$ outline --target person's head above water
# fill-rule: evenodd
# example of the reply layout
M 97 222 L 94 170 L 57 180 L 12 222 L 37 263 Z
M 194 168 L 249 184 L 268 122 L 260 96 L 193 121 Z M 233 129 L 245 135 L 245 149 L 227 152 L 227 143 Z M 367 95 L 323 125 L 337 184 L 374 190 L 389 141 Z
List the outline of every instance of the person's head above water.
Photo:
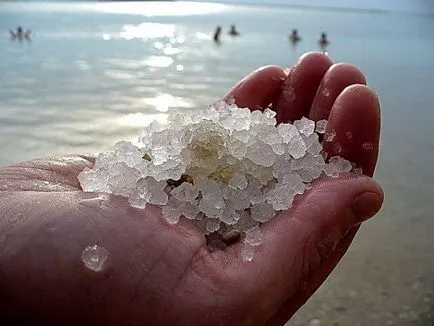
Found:
M 301 40 L 300 35 L 299 37 L 298 30 L 296 29 L 292 29 L 292 31 L 289 37 L 291 41 L 295 43 L 296 42 Z
M 23 28 L 20 26 L 18 26 L 17 29 L 17 33 L 21 34 L 22 32 L 23 34 Z
M 322 45 L 325 45 L 329 43 L 327 36 L 327 33 L 323 32 L 322 31 L 320 38 L 318 42 Z
M 239 33 L 236 28 L 236 26 L 237 25 L 233 24 L 230 26 L 230 31 L 228 32 L 232 35 L 238 35 Z
M 222 27 L 219 25 L 217 25 L 217 26 L 214 33 L 213 37 L 214 41 L 219 41 L 221 32 L 222 31 Z

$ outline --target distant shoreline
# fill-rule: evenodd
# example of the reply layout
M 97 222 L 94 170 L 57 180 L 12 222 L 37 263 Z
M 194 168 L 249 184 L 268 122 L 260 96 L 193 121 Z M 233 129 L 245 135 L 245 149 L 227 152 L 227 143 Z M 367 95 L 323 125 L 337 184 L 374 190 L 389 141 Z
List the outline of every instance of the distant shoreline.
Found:
M 101 3 L 117 3 L 127 2 L 136 3 L 159 2 L 170 2 L 168 3 L 181 2 L 212 3 L 236 6 L 242 6 L 263 7 L 268 8 L 272 7 L 276 8 L 288 8 L 312 11 L 319 11 L 349 13 L 376 14 L 380 15 L 387 14 L 418 15 L 416 16 L 434 16 L 434 10 L 418 11 L 383 8 L 363 8 L 320 5 L 316 4 L 311 5 L 307 4 L 287 3 L 282 3 L 270 1 L 271 2 L 263 2 L 252 0 L 239 1 L 235 0 L 155 0 L 93 0 L 89 1 L 81 0 L 77 1 L 69 0 L 59 0 L 61 1 L 47 0 L 36 1 L 26 0 L 17 1 L 9 0 L 0 0 L 0 3 L 7 4 L 16 4 L 20 5 L 27 4 L 31 5 L 41 3 L 46 3 L 59 5 L 64 4 L 78 4 Z
M 205 2 L 214 3 L 243 6 L 244 5 L 250 6 L 267 7 L 279 7 L 299 9 L 308 10 L 314 10 L 336 12 L 356 13 L 377 14 L 391 14 L 391 13 L 433 16 L 434 15 L 434 11 L 429 11 L 425 12 L 419 11 L 408 11 L 402 10 L 367 8 L 358 8 L 330 6 L 313 5 L 297 4 L 271 3 L 250 2 L 249 0 L 243 1 L 239 1 L 221 0 L 217 1 L 209 0 L 166 0 L 169 1 L 173 1 L 177 2 L 181 1 L 192 2 Z M 153 1 L 167 1 L 165 0 L 145 0 L 142 2 Z M 128 0 L 120 0 L 123 1 L 130 1 Z

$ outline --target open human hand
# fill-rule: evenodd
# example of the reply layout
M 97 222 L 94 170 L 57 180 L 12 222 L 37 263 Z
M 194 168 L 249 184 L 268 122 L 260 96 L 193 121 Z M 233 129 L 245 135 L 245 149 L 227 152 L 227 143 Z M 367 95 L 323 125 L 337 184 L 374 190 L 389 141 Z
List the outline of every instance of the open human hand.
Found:
M 2 324 L 89 325 L 280 325 L 286 322 L 323 282 L 347 250 L 360 224 L 379 210 L 383 197 L 381 188 L 371 179 L 377 161 L 380 125 L 379 105 L 376 95 L 365 85 L 364 75 L 352 66 L 345 64 L 334 65 L 324 54 L 311 53 L 302 57 L 287 77 L 279 67 L 270 66 L 257 70 L 238 83 L 225 97 L 252 109 L 272 104 L 280 123 L 306 116 L 314 120 L 329 119 L 327 129 L 337 131 L 334 140 L 323 145 L 329 155 L 338 154 L 359 165 L 366 175 L 352 173 L 335 178 L 323 178 L 314 182 L 312 188 L 296 198 L 291 209 L 280 213 L 261 227 L 264 239 L 252 262 L 243 262 L 240 257 L 241 243 L 235 243 L 220 251 L 209 250 L 204 235 L 184 218 L 175 227 L 165 222 L 158 207 L 150 206 L 143 210 L 130 207 L 126 199 L 115 196 L 106 197 L 81 191 L 77 176 L 80 171 L 93 165 L 93 158 L 84 156 L 69 156 L 29 161 L 0 169 L 0 320 Z M 94 243 L 108 249 L 109 257 L 103 270 L 95 272 L 85 268 L 80 258 L 83 248 Z

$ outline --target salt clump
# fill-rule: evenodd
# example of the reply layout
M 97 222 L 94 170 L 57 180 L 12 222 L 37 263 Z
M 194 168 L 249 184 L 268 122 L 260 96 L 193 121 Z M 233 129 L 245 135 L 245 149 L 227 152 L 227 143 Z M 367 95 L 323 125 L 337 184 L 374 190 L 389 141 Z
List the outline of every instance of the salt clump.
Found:
M 332 157 L 327 163 L 324 159 L 319 135 L 325 132 L 327 120 L 315 122 L 304 117 L 292 124 L 286 123 L 277 124 L 274 111 L 267 109 L 262 112 L 221 103 L 201 111 L 177 112 L 169 115 L 167 124 L 152 122 L 142 133 L 135 144 L 124 141 L 118 142 L 111 152 L 103 153 L 98 156 L 92 169 L 86 168 L 77 176 L 84 191 L 110 193 L 126 197 L 133 208 L 144 209 L 149 204 L 161 206 L 163 218 L 170 224 L 176 224 L 182 216 L 191 220 L 205 234 L 220 232 L 224 235 L 231 232 L 241 232 L 243 236 L 242 257 L 244 261 L 252 261 L 255 248 L 263 242 L 259 226 L 272 218 L 280 211 L 290 208 L 296 196 L 302 194 L 309 188 L 312 181 L 322 176 L 337 177 L 340 173 L 353 171 L 351 163 L 341 157 Z M 87 248 L 82 257 L 87 267 L 89 252 L 97 249 Z M 325 141 L 332 141 L 336 134 L 334 130 L 325 135 Z M 101 247 L 97 257 L 105 258 Z M 367 144 L 364 149 L 371 150 Z
M 91 245 L 89 246 L 88 246 L 84 249 L 83 250 L 81 254 L 81 259 L 86 267 L 91 270 L 94 271 L 98 272 L 102 270 L 109 255 L 109 252 L 103 247 L 96 245 Z

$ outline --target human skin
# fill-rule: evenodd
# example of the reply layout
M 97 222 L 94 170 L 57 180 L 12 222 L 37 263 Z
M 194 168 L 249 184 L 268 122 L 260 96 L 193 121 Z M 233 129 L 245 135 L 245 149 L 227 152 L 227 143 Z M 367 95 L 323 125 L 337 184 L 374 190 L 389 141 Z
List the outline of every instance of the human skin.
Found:
M 272 104 L 280 123 L 306 116 L 314 120 L 329 119 L 327 130 L 336 130 L 334 141 L 323 143 L 329 156 L 338 154 L 356 163 L 363 169 L 364 175 L 352 173 L 335 178 L 323 178 L 314 182 L 311 189 L 296 197 L 291 209 L 281 212 L 261 227 L 264 239 L 252 262 L 244 262 L 240 257 L 241 243 L 237 242 L 221 250 L 210 250 L 203 234 L 184 218 L 175 226 L 165 223 L 159 207 L 149 206 L 143 210 L 130 207 L 126 199 L 114 195 L 104 198 L 81 190 L 77 177 L 80 171 L 93 165 L 93 157 L 77 155 L 35 160 L 0 168 L 0 324 L 5 325 L 242 325 L 282 325 L 298 310 L 326 279 L 348 249 L 361 223 L 374 215 L 380 209 L 383 199 L 382 191 L 372 178 L 377 160 L 380 128 L 379 102 L 373 91 L 366 86 L 363 74 L 350 64 L 334 64 L 322 53 L 309 53 L 302 57 L 287 76 L 280 67 L 268 66 L 257 70 L 235 85 L 223 99 L 234 100 L 238 105 L 255 109 Z M 109 257 L 103 270 L 95 272 L 86 268 L 80 258 L 83 248 L 94 243 L 108 249 Z M 372 145 L 367 149 L 362 145 L 367 142 Z M 350 131 L 351 139 L 344 137 Z

